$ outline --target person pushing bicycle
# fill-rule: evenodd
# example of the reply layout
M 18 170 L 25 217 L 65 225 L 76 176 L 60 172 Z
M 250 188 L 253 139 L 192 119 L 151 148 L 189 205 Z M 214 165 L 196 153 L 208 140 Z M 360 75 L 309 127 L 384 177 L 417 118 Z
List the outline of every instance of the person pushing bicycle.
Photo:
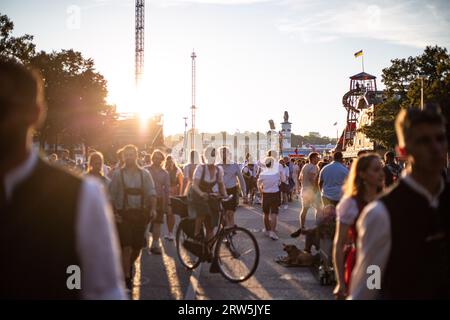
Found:
M 210 194 L 220 192 L 224 197 L 228 197 L 223 180 L 223 169 L 215 164 L 217 150 L 213 147 L 207 147 L 204 151 L 203 156 L 204 160 L 204 164 L 198 165 L 194 172 L 192 186 L 188 193 L 188 197 L 190 209 L 195 213 L 195 239 L 201 239 L 201 227 L 203 222 L 206 230 L 206 240 L 212 239 L 213 231 L 218 222 L 218 215 L 219 205 L 218 200 L 210 196 Z

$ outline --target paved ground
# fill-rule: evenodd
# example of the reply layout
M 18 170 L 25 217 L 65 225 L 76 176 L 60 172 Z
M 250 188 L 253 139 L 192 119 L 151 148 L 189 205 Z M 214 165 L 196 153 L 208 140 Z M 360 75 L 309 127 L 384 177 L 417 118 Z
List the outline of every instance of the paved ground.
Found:
M 297 200 L 289 204 L 289 209 L 280 211 L 277 230 L 280 240 L 274 241 L 266 237 L 261 231 L 263 226 L 260 206 L 249 207 L 244 205 L 238 208 L 236 219 L 238 225 L 248 228 L 255 236 L 258 242 L 260 250 L 260 260 L 258 268 L 253 277 L 243 283 L 237 284 L 230 283 L 219 274 L 209 274 L 209 264 L 205 263 L 192 272 L 183 268 L 178 260 L 174 243 L 162 239 L 163 251 L 163 256 L 153 255 L 144 250 L 136 266 L 137 271 L 133 293 L 133 299 L 155 300 L 174 299 L 199 299 L 249 300 L 256 299 L 291 299 L 295 300 L 306 299 L 332 299 L 332 286 L 321 286 L 309 268 L 287 268 L 278 264 L 273 260 L 278 256 L 284 254 L 282 250 L 282 243 L 292 243 L 303 248 L 303 237 L 298 240 L 290 238 L 289 234 L 299 226 L 298 215 L 301 206 Z M 313 224 L 313 213 L 309 212 L 306 226 Z

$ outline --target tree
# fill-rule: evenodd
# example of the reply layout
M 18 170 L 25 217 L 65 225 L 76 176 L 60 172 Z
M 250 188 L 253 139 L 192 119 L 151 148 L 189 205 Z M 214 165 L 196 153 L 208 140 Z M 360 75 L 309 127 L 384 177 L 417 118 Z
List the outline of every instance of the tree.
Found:
M 370 126 L 365 126 L 360 130 L 373 141 L 377 144 L 387 149 L 390 149 L 394 147 L 396 143 L 396 136 L 394 126 L 396 116 L 400 109 L 400 100 L 395 98 L 391 97 L 382 104 L 375 107 L 372 115 L 373 121 Z
M 49 54 L 45 52 L 39 52 L 29 63 L 40 71 L 45 81 L 47 105 L 48 110 L 46 122 L 40 131 L 40 138 L 41 142 L 52 140 L 56 145 L 61 142 L 70 146 L 81 143 L 91 146 L 99 143 L 112 126 L 115 119 L 115 108 L 106 103 L 107 89 L 107 83 L 103 76 L 95 71 L 93 59 L 84 59 L 81 53 L 70 50 L 63 50 L 59 52 L 53 52 Z
M 450 139 L 450 116 L 449 112 L 450 98 L 450 58 L 446 48 L 428 46 L 420 56 L 403 59 L 397 59 L 391 60 L 392 65 L 390 67 L 383 69 L 382 80 L 386 86 L 385 93 L 386 98 L 383 103 L 375 107 L 373 121 L 371 125 L 363 127 L 361 131 L 365 134 L 373 141 L 383 146 L 388 149 L 394 148 L 397 142 L 395 133 L 394 122 L 397 115 L 401 108 L 420 107 L 421 95 L 421 81 L 419 77 L 423 77 L 424 89 L 424 99 L 425 103 L 432 102 L 439 104 L 447 121 L 447 135 Z
M 32 35 L 17 37 L 11 37 L 14 26 L 13 22 L 5 15 L 0 15 L 0 58 L 14 59 L 22 63 L 33 67 L 41 72 L 44 82 L 47 107 L 47 117 L 43 126 L 37 133 L 41 146 L 46 142 L 55 145 L 63 143 L 70 148 L 77 144 L 84 143 L 89 146 L 111 143 L 110 139 L 116 118 L 115 106 L 106 104 L 107 90 L 107 83 L 103 76 L 95 70 L 94 60 L 83 58 L 82 53 L 71 50 L 66 50 L 48 53 L 43 51 L 36 53 Z
M 20 37 L 14 37 L 11 35 L 14 28 L 14 24 L 7 16 L 0 13 L 0 57 L 14 59 L 16 59 L 24 63 L 28 63 L 35 52 L 35 46 L 32 42 L 33 40 L 33 36 L 27 34 Z
M 335 144 L 336 142 L 336 138 L 332 139 L 328 137 L 313 135 L 309 134 L 304 136 L 292 134 L 291 137 L 291 143 L 293 147 L 300 146 L 310 144 L 318 145 Z

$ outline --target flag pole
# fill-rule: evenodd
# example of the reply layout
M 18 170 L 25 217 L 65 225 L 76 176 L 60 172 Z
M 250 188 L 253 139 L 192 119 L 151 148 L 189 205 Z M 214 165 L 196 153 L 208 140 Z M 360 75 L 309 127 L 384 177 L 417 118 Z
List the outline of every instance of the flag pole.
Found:
M 364 73 L 364 54 L 362 54 L 362 70 Z

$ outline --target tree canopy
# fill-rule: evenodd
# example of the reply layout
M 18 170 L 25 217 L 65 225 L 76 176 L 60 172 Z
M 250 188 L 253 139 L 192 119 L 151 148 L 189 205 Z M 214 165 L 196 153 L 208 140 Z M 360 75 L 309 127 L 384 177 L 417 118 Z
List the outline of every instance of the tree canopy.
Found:
M 394 125 L 395 118 L 401 108 L 420 107 L 421 101 L 421 78 L 423 78 L 424 96 L 424 100 L 425 104 L 429 102 L 437 103 L 441 108 L 443 114 L 447 121 L 447 136 L 450 137 L 450 115 L 449 111 L 450 99 L 450 57 L 446 48 L 435 46 L 428 46 L 420 56 L 391 60 L 392 65 L 382 70 L 382 80 L 385 85 L 385 101 L 374 109 L 374 120 L 372 124 L 361 129 L 371 140 L 389 149 L 393 148 L 397 144 Z
M 14 25 L 7 16 L 0 14 L 0 57 L 15 59 L 40 71 L 44 81 L 47 107 L 47 117 L 45 123 L 37 133 L 41 146 L 45 143 L 54 144 L 63 144 L 69 147 L 82 143 L 91 146 L 99 145 L 107 141 L 112 125 L 116 118 L 115 107 L 107 104 L 106 99 L 108 93 L 107 88 L 107 82 L 101 74 L 95 70 L 94 61 L 71 49 L 51 52 L 36 51 L 32 36 L 12 37 Z

